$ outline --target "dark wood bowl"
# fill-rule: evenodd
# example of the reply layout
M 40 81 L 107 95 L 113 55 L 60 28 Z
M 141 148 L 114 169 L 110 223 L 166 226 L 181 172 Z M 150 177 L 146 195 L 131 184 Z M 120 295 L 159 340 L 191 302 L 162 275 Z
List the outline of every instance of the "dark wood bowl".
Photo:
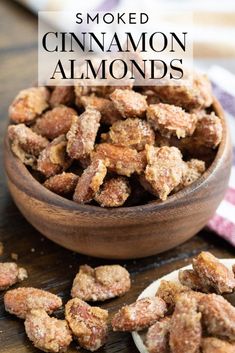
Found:
M 18 208 L 29 222 L 44 235 L 53 241 L 67 248 L 80 253 L 105 258 L 119 259 L 138 258 L 153 255 L 175 247 L 190 238 L 203 228 L 214 213 L 220 202 L 223 198 L 227 187 L 231 166 L 231 146 L 228 127 L 220 104 L 215 100 L 213 108 L 217 115 L 221 118 L 223 125 L 223 138 L 213 162 L 201 178 L 190 186 L 169 197 L 164 203 L 154 202 L 139 206 L 111 209 L 104 209 L 98 206 L 80 205 L 59 196 L 49 191 L 38 182 L 21 162 L 11 152 L 7 136 L 5 140 L 5 168 L 10 192 Z

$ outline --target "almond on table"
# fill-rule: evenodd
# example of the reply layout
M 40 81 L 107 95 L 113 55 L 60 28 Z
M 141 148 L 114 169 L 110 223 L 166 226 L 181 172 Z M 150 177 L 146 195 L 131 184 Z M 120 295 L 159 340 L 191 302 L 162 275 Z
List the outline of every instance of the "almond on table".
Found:
M 34 167 L 36 166 L 37 157 L 43 149 L 45 149 L 49 142 L 46 138 L 39 135 L 34 132 L 24 124 L 20 124 L 16 125 L 10 125 L 8 128 L 8 136 L 11 142 L 11 148 L 14 154 L 25 164 Z
M 50 106 L 53 107 L 60 105 L 69 105 L 73 104 L 75 98 L 74 87 L 72 86 L 56 86 L 54 87 L 49 100 Z
M 60 105 L 44 113 L 41 117 L 37 119 L 35 124 L 33 127 L 34 131 L 51 140 L 63 134 L 66 134 L 69 130 L 71 126 L 73 116 L 77 116 L 77 114 L 75 110 L 71 108 L 61 105 Z
M 205 327 L 209 335 L 215 336 L 233 341 L 235 341 L 235 307 L 233 306 L 225 299 L 222 296 L 214 294 L 209 294 L 202 297 L 199 303 L 199 309 L 202 314 L 202 319 Z
M 150 327 L 149 328 L 146 335 L 146 339 L 145 344 L 149 353 L 169 353 L 170 349 L 169 344 L 169 334 L 171 322 L 171 318 L 170 317 L 166 317 L 162 319 L 161 319 L 154 324 Z
M 85 109 L 89 107 L 94 109 L 100 112 L 101 116 L 101 123 L 105 124 L 106 125 L 111 125 L 117 121 L 118 121 L 123 118 L 122 117 L 118 110 L 115 108 L 114 103 L 110 100 L 106 98 L 98 97 L 94 95 L 90 95 L 92 96 L 85 96 L 81 97 L 81 102 Z
M 197 301 L 194 297 L 190 295 L 189 291 L 178 296 L 173 314 L 171 319 L 170 332 L 170 346 L 172 353 L 197 353 L 199 350 L 201 342 L 202 334 L 201 317 L 201 313 L 198 312 L 198 305 Z
M 130 147 L 136 149 L 140 151 L 144 149 L 146 144 L 151 145 L 155 144 L 155 136 L 154 132 L 150 126 L 147 122 L 141 119 L 135 118 L 133 119 L 129 118 L 127 119 L 118 121 L 111 126 L 108 136 L 111 142 L 116 145 Z
M 86 301 L 105 301 L 105 300 L 124 295 L 130 288 L 131 285 L 130 276 L 127 270 L 119 265 L 112 265 L 100 266 L 92 269 L 89 265 L 84 265 L 80 267 L 79 271 L 74 280 L 71 292 L 71 296 L 79 298 Z
M 18 123 L 29 123 L 33 121 L 37 117 L 48 107 L 49 91 L 44 87 L 33 87 L 20 91 L 11 104 L 9 108 L 9 117 L 13 122 Z
M 161 318 L 163 317 L 167 310 L 165 302 L 161 298 L 157 297 L 147 297 L 149 298 L 140 299 L 133 303 L 125 306 L 120 309 L 114 316 L 112 322 L 112 327 L 114 331 L 139 331 L 148 327 L 152 325 Z
M 185 163 L 182 159 L 182 155 L 179 149 L 175 147 L 168 147 L 166 146 L 158 148 L 153 146 L 146 145 L 147 165 L 145 172 L 145 177 L 147 181 L 151 186 L 155 195 L 159 197 L 162 200 L 166 200 L 168 195 L 180 184 L 185 170 Z
M 92 151 L 93 151 L 96 137 L 98 129 L 100 125 L 101 114 L 97 111 L 88 107 L 83 114 L 78 117 L 74 116 L 72 120 L 72 124 L 67 134 L 68 143 L 67 148 L 68 155 L 73 159 L 77 159 L 89 156 Z
M 3 262 L 5 263 L 0 263 L 0 291 L 4 290 L 17 283 L 22 281 L 28 277 L 27 272 L 24 268 L 19 267 L 16 263 L 12 262 Z
M 108 329 L 107 323 L 108 317 L 108 311 L 102 309 L 98 307 L 93 307 L 89 305 L 85 302 L 78 298 L 74 298 L 67 302 L 65 309 L 65 317 L 72 332 L 74 337 L 78 342 L 80 346 L 86 349 L 91 351 L 95 351 L 104 345 L 107 337 Z
M 26 317 L 25 324 L 24 322 L 26 333 L 30 341 L 32 341 L 35 347 L 45 352 L 49 352 L 58 353 L 66 352 L 68 347 L 72 340 L 71 332 L 66 321 L 57 319 L 49 316 L 44 310 L 40 309 L 34 309 L 29 312 Z
M 65 170 L 71 165 L 71 161 L 66 152 L 67 141 L 65 137 L 65 135 L 61 135 L 48 144 L 44 150 L 40 153 L 38 160 L 37 166 L 37 170 L 43 174 L 44 176 L 48 178 Z
M 235 280 L 233 272 L 220 262 L 215 256 L 208 252 L 201 252 L 197 257 L 193 259 L 193 266 L 194 270 L 201 279 L 207 286 L 211 286 L 217 293 L 221 294 L 226 293 L 230 293 L 234 290 L 235 286 Z
M 147 110 L 147 119 L 150 124 L 155 131 L 160 131 L 161 135 L 167 137 L 175 136 L 178 138 L 183 138 L 187 136 L 191 136 L 196 128 L 197 118 L 196 114 L 190 114 L 186 112 L 180 107 L 175 106 L 167 104 L 160 103 L 158 104 L 154 104 L 149 106 Z
M 42 309 L 49 314 L 58 309 L 62 306 L 62 302 L 61 298 L 56 295 L 46 291 L 40 289 L 29 287 L 22 287 L 7 291 L 4 296 L 4 300 L 5 310 L 12 314 L 13 314 L 20 318 L 25 319 L 27 313 L 34 309 Z
M 97 145 L 95 150 L 91 157 L 94 159 L 100 159 L 105 161 L 109 170 L 123 176 L 129 176 L 134 173 L 139 174 L 144 171 L 145 166 L 146 162 L 144 156 L 140 153 L 139 153 L 134 149 L 127 147 L 118 146 L 107 143 L 102 143 Z
M 73 200 L 78 203 L 84 203 L 89 202 L 94 198 L 96 193 L 99 191 L 100 187 L 102 184 L 107 172 L 107 169 L 105 164 L 103 160 L 102 160 L 96 159 L 98 160 L 95 160 L 86 168 L 81 176 L 78 180 L 73 196 Z
M 112 178 L 105 181 L 100 190 L 96 193 L 95 197 L 95 201 L 99 203 L 101 207 L 118 207 L 122 206 L 130 195 L 131 191 L 128 179 L 124 177 L 115 177 L 117 178 Z
M 146 96 L 144 96 L 132 90 L 115 89 L 115 91 L 109 95 L 114 104 L 116 108 L 121 114 L 124 118 L 135 118 L 140 117 L 140 118 L 144 117 L 147 107 Z
M 57 194 L 62 195 L 69 195 L 74 192 L 75 189 L 79 178 L 79 176 L 74 174 L 75 173 L 69 173 L 63 172 L 63 173 L 53 176 L 46 180 L 43 185 L 49 190 Z
M 202 353 L 234 353 L 235 351 L 235 344 L 232 344 L 226 341 L 221 340 L 215 337 L 208 337 L 202 339 L 202 343 L 201 347 L 202 349 Z

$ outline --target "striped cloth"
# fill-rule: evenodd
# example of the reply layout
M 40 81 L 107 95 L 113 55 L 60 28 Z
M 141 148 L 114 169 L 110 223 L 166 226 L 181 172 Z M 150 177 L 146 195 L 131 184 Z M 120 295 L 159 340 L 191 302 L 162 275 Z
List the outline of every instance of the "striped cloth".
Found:
M 212 230 L 235 246 L 235 76 L 230 73 L 224 69 L 218 66 L 214 66 L 209 70 L 208 74 L 213 84 L 214 93 L 222 105 L 226 113 L 227 117 L 229 121 L 230 130 L 233 146 L 233 164 L 230 178 L 229 182 L 229 186 L 224 199 L 221 203 L 217 210 L 215 216 L 208 222 L 208 227 Z

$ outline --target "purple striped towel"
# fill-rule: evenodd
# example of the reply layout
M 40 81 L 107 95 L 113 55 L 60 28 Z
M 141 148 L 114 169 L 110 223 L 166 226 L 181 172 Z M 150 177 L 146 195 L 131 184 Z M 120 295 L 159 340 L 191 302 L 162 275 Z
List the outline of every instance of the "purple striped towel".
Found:
M 235 76 L 221 67 L 213 66 L 208 73 L 213 85 L 214 94 L 218 99 L 223 107 L 226 113 L 229 124 L 233 147 L 233 162 L 231 174 L 229 182 L 229 186 L 224 199 L 219 206 L 213 218 L 208 222 L 208 227 L 212 230 L 235 246 Z

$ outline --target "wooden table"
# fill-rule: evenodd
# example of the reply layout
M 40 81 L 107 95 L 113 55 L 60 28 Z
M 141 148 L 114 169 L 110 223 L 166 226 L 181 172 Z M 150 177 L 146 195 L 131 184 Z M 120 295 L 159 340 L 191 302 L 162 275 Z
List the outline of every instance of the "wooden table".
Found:
M 68 300 L 73 277 L 78 270 L 80 264 L 87 263 L 94 266 L 113 262 L 83 256 L 64 249 L 50 242 L 29 225 L 17 209 L 10 196 L 5 182 L 2 161 L 2 147 L 0 153 L 1 158 L 0 179 L 0 239 L 4 244 L 5 249 L 0 261 L 11 261 L 11 253 L 18 253 L 18 263 L 27 268 L 30 277 L 24 282 L 24 286 L 32 286 L 42 288 L 58 294 L 63 298 L 64 303 Z M 7 109 L 12 99 L 19 90 L 33 84 L 37 76 L 37 20 L 33 15 L 12 1 L 2 0 L 0 7 L 1 18 L 0 25 L 0 61 L 1 79 L 0 92 L 1 102 L 0 109 L 1 117 L 0 122 L 1 142 L 3 142 L 4 131 L 7 123 Z M 123 298 L 115 299 L 104 304 L 103 307 L 109 309 L 111 316 L 125 303 L 130 303 L 135 300 L 140 292 L 154 280 L 171 271 L 189 263 L 194 255 L 203 250 L 209 250 L 221 258 L 235 257 L 235 250 L 228 244 L 209 231 L 203 230 L 192 239 L 179 247 L 163 254 L 139 260 L 119 262 L 126 265 L 132 276 L 132 288 Z M 0 296 L 0 353 L 26 353 L 37 352 L 28 340 L 24 332 L 23 322 L 6 313 L 3 306 L 3 292 Z M 114 333 L 110 332 L 107 344 L 99 352 L 113 353 L 117 352 L 128 353 L 137 353 L 136 349 L 130 334 L 126 333 Z M 75 344 L 70 347 L 69 352 L 77 352 Z M 63 313 L 59 311 L 58 316 L 62 317 Z

